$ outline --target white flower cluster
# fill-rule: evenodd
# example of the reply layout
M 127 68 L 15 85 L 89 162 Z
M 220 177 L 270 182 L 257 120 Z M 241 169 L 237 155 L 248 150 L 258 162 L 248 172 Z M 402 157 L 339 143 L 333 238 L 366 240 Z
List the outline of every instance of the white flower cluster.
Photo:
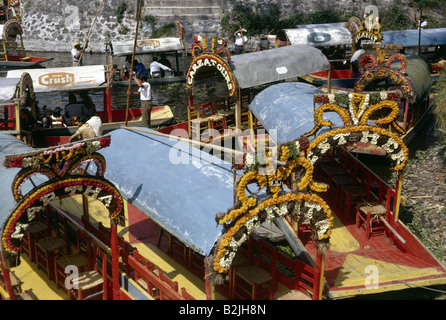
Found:
M 247 153 L 246 156 L 246 165 L 251 166 L 249 165 L 254 165 L 255 163 L 255 157 L 254 153 Z
M 380 136 L 378 133 L 374 132 L 370 133 L 370 131 L 362 131 L 362 136 L 360 141 L 364 143 L 370 143 L 374 145 L 376 145 Z
M 366 110 L 368 109 L 369 105 L 370 95 L 368 94 L 365 95 L 364 102 L 359 106 L 360 110 L 356 113 L 354 109 L 353 108 L 353 94 L 351 93 L 347 96 L 349 96 L 349 111 L 354 125 L 358 125 L 359 121 Z
M 345 132 L 347 133 L 340 133 L 334 136 L 333 138 L 334 140 L 338 140 L 339 141 L 338 143 L 339 145 L 343 145 L 347 143 L 347 140 L 344 138 L 350 136 L 351 133 L 349 132 Z

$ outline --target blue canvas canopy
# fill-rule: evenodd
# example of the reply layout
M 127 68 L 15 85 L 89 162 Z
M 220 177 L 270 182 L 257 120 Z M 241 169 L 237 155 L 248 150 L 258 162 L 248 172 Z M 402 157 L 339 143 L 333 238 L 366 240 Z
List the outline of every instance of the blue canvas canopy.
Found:
M 314 115 L 313 94 L 324 93 L 316 87 L 309 84 L 296 82 L 288 82 L 271 86 L 257 94 L 249 106 L 249 108 L 262 125 L 270 134 L 270 138 L 274 140 L 275 134 L 271 131 L 277 129 L 277 139 L 276 143 L 281 144 L 295 139 L 312 130 L 314 126 Z M 336 127 L 343 126 L 343 122 L 339 115 L 332 113 L 324 114 L 324 119 L 328 120 L 334 123 Z
M 105 157 L 107 164 L 106 178 L 114 184 L 120 192 L 123 198 L 136 207 L 183 243 L 204 255 L 208 255 L 217 239 L 222 232 L 222 227 L 216 223 L 215 216 L 217 212 L 224 212 L 233 205 L 233 175 L 230 164 L 177 140 L 157 136 L 149 133 L 133 131 L 126 129 L 120 129 L 110 132 L 112 142 L 110 147 L 98 151 Z
M 31 152 L 35 150 L 27 145 L 22 141 L 15 137 L 15 136 L 0 132 L 0 195 L 1 199 L 0 212 L 0 226 L 3 226 L 4 223 L 8 218 L 16 203 L 12 194 L 11 187 L 15 177 L 20 170 L 20 168 L 7 168 L 2 165 L 6 156 L 11 155 Z M 31 191 L 24 189 L 25 190 L 21 191 L 25 193 Z M 37 175 L 35 178 L 37 183 L 39 178 Z
M 382 33 L 383 39 L 383 43 L 390 44 L 401 44 L 404 48 L 414 47 L 418 47 L 419 33 L 419 29 L 413 29 L 409 30 L 383 31 Z M 446 44 L 446 28 L 435 28 L 431 29 L 421 29 L 420 46 L 440 46 Z

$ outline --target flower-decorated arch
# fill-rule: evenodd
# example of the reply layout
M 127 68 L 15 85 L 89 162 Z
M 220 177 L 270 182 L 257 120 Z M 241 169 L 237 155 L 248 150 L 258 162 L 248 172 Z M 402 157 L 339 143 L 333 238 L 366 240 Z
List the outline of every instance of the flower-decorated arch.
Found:
M 399 110 L 398 102 L 401 98 L 399 91 L 393 91 L 389 92 L 334 94 L 318 94 L 314 95 L 314 103 L 324 103 L 315 111 L 315 120 L 316 124 L 312 130 L 305 135 L 308 136 L 316 135 L 319 130 L 323 127 L 334 127 L 333 123 L 323 119 L 324 112 L 336 112 L 341 118 L 344 125 L 342 128 L 335 129 L 320 135 L 312 141 L 307 151 L 307 158 L 313 164 L 324 154 L 333 147 L 359 141 L 381 147 L 386 151 L 386 155 L 394 162 L 394 169 L 398 171 L 403 169 L 408 159 L 408 152 L 407 148 L 399 136 L 406 132 L 397 124 L 396 119 Z M 369 121 L 373 115 L 388 109 L 386 117 L 376 117 L 375 122 L 376 126 L 370 125 Z M 386 129 L 390 126 L 395 130 L 395 133 Z
M 407 68 L 407 61 L 404 55 L 400 54 L 394 54 L 381 63 L 377 60 L 373 67 L 368 69 L 364 69 L 363 72 L 356 82 L 354 88 L 356 92 L 360 92 L 365 91 L 370 88 L 374 84 L 384 80 L 388 80 L 392 82 L 394 86 L 398 87 L 405 99 L 410 102 L 414 102 L 414 97 L 413 86 L 410 80 L 404 75 Z M 399 66 L 395 68 L 391 67 L 392 64 L 395 60 L 400 61 Z M 367 55 L 362 55 L 361 58 L 364 56 L 373 56 L 369 54 Z
M 224 226 L 224 231 L 217 242 L 209 258 L 211 268 L 209 276 L 213 283 L 221 283 L 228 272 L 238 248 L 244 243 L 255 229 L 265 222 L 291 214 L 298 223 L 308 219 L 315 231 L 315 241 L 319 252 L 324 253 L 329 247 L 329 242 L 333 220 L 330 208 L 320 196 L 312 193 L 312 191 L 323 192 L 327 190 L 327 185 L 320 185 L 313 180 L 313 166 L 309 160 L 304 157 L 306 146 L 305 139 L 300 138 L 286 144 L 279 146 L 279 160 L 283 164 L 276 169 L 271 171 L 267 168 L 273 165 L 273 160 L 270 154 L 267 154 L 268 160 L 266 171 L 254 170 L 249 170 L 251 164 L 248 158 L 245 167 L 247 171 L 239 178 L 235 186 L 237 201 L 233 208 L 216 215 L 216 222 Z M 297 184 L 297 192 L 283 192 L 283 185 L 289 182 L 292 172 L 300 176 L 300 180 Z M 256 195 L 261 190 L 265 190 L 267 195 L 264 199 L 249 195 Z M 255 183 L 259 189 L 254 193 L 247 187 Z
M 187 88 L 192 89 L 196 79 L 201 74 L 212 71 L 216 71 L 225 81 L 230 96 L 234 95 L 236 91 L 237 85 L 236 79 L 229 65 L 230 61 L 230 54 L 226 46 L 226 41 L 218 37 L 214 37 L 212 40 L 212 47 L 209 51 L 207 44 L 206 37 L 198 36 L 192 48 L 192 53 L 193 61 L 192 61 L 186 76 L 186 84 Z
M 53 201 L 80 194 L 94 198 L 103 203 L 109 214 L 110 219 L 116 224 L 124 225 L 124 202 L 119 192 L 111 182 L 104 178 L 105 161 L 102 155 L 95 152 L 110 144 L 110 137 L 101 137 L 64 146 L 60 146 L 22 155 L 9 156 L 5 158 L 3 165 L 8 168 L 22 168 L 16 176 L 12 186 L 13 195 L 17 203 L 4 223 L 1 230 L 2 238 L 2 256 L 7 268 L 13 267 L 19 264 L 20 242 L 29 223 L 33 221 L 38 213 L 45 210 L 48 204 Z M 21 187 L 24 182 L 39 174 L 45 176 L 49 179 L 39 184 L 33 183 L 34 187 L 26 195 L 22 194 Z M 85 167 L 95 162 L 97 169 L 93 176 L 87 173 Z

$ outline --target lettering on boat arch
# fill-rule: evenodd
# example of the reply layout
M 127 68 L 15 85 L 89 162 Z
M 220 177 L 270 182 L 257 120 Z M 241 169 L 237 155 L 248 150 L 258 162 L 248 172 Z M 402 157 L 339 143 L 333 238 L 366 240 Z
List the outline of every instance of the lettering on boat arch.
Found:
M 384 92 L 323 94 L 315 94 L 313 97 L 313 103 L 323 103 L 316 110 L 314 115 L 315 125 L 311 131 L 305 134 L 307 136 L 315 135 L 323 127 L 328 127 L 332 128 L 335 124 L 330 121 L 324 120 L 323 115 L 326 112 L 335 112 L 341 117 L 344 127 L 326 132 L 316 137 L 311 143 L 307 151 L 307 158 L 313 166 L 319 158 L 334 146 L 347 144 L 360 141 L 364 143 L 378 146 L 385 150 L 387 154 L 395 164 L 394 170 L 398 171 L 403 169 L 408 159 L 408 153 L 407 148 L 397 134 L 387 130 L 390 125 L 400 134 L 406 133 L 395 121 L 399 111 L 398 103 L 401 98 L 401 93 L 397 91 Z M 369 125 L 369 120 L 373 114 L 378 114 L 380 117 L 374 120 L 376 126 Z M 387 115 L 383 116 L 381 111 L 385 109 L 391 110 Z M 370 101 L 374 101 L 374 103 L 370 105 Z
M 413 89 L 412 85 L 408 79 L 399 71 L 386 66 L 378 66 L 369 70 L 362 74 L 355 84 L 355 91 L 360 92 L 365 90 L 374 83 L 381 80 L 390 80 L 393 84 L 399 88 L 405 98 L 410 102 L 414 102 Z
M 357 126 L 352 126 L 330 131 L 319 136 L 311 143 L 306 156 L 312 165 L 329 150 L 333 147 L 339 145 L 345 145 L 349 142 L 361 141 L 361 142 L 378 146 L 385 150 L 387 155 L 393 162 L 395 164 L 394 169 L 396 171 L 401 171 L 406 165 L 408 158 L 408 150 L 404 143 L 397 135 L 382 128 L 366 125 L 361 125 Z
M 308 145 L 306 137 L 302 137 L 277 147 L 280 152 L 279 160 L 288 164 L 284 166 L 279 166 L 276 171 L 265 174 L 259 170 L 252 170 L 254 156 L 247 154 L 245 164 L 246 173 L 239 177 L 235 187 L 237 201 L 233 208 L 224 213 L 217 213 L 216 222 L 224 226 L 224 231 L 221 235 L 208 259 L 211 271 L 208 275 L 212 283 L 221 284 L 228 273 L 238 248 L 245 242 L 253 231 L 265 222 L 291 215 L 297 222 L 309 219 L 312 227 L 315 231 L 315 242 L 320 253 L 325 253 L 329 246 L 329 242 L 333 221 L 330 208 L 325 201 L 316 194 L 312 194 L 311 191 L 322 192 L 327 191 L 327 186 L 317 184 L 313 179 L 314 168 L 310 161 L 303 156 Z M 298 191 L 282 193 L 283 184 L 288 183 L 292 174 L 298 177 L 299 182 L 296 184 Z M 266 189 L 267 197 L 259 201 L 255 196 L 261 189 Z M 257 185 L 259 189 L 254 192 L 249 188 L 253 185 Z M 267 154 L 268 161 L 267 168 L 273 159 L 271 155 Z M 253 196 L 248 196 L 250 192 Z
M 45 210 L 50 202 L 72 196 L 82 194 L 93 198 L 103 203 L 109 213 L 109 217 L 117 224 L 124 225 L 124 202 L 119 192 L 113 184 L 104 178 L 105 164 L 105 158 L 96 151 L 110 144 L 110 136 L 105 136 L 66 145 L 54 147 L 25 154 L 6 156 L 3 165 L 8 168 L 21 168 L 14 180 L 12 187 L 12 192 L 17 203 L 2 227 L 2 255 L 6 264 L 10 267 L 16 266 L 20 262 L 17 258 L 20 250 L 20 242 L 29 223 L 33 221 L 38 213 Z M 22 195 L 22 185 L 30 179 L 33 187 L 26 195 Z M 31 180 L 37 175 L 47 177 L 44 182 Z M 93 162 L 96 166 L 96 171 L 91 174 L 87 170 Z
M 211 69 L 215 70 L 222 76 L 225 81 L 230 96 L 233 96 L 236 90 L 236 82 L 232 72 L 228 64 L 219 56 L 215 54 L 207 53 L 208 54 L 203 54 L 195 58 L 192 62 L 187 74 L 186 79 L 186 85 L 189 89 L 193 88 L 194 83 L 197 76 L 202 70 Z

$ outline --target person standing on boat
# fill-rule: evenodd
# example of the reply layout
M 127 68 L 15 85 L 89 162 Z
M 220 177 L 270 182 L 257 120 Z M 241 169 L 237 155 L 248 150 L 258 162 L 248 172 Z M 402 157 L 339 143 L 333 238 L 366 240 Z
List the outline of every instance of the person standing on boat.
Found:
M 247 36 L 246 35 L 246 29 L 245 29 L 240 26 L 240 28 L 234 33 L 235 37 L 235 55 L 245 53 L 245 45 L 247 44 L 248 40 Z
M 81 43 L 79 41 L 76 41 L 73 43 L 73 47 L 71 51 L 73 63 L 73 67 L 84 65 L 81 57 L 88 45 L 84 48 L 81 47 Z M 78 61 L 81 60 L 80 62 Z
M 355 48 L 358 49 L 354 52 L 350 60 L 350 61 L 352 68 L 352 78 L 356 78 L 360 76 L 359 63 L 359 59 L 362 54 L 366 53 L 367 52 L 363 49 L 358 47 Z
M 137 85 L 138 85 L 139 89 L 138 91 L 127 91 L 127 94 L 139 95 L 140 97 L 142 112 L 142 126 L 146 127 L 151 128 L 151 111 L 153 106 L 152 102 L 151 85 L 147 81 L 148 77 L 147 74 L 142 74 L 139 79 L 136 75 L 133 75 L 133 78 Z
M 152 78 L 157 78 L 161 77 L 161 69 L 165 70 L 166 71 L 175 71 L 172 68 L 158 62 L 158 58 L 155 56 L 154 55 L 152 63 L 150 65 L 150 71 Z
M 425 22 L 425 17 L 423 16 L 422 15 L 418 21 L 418 25 L 417 23 L 418 29 L 420 28 L 424 29 L 427 28 L 428 23 L 427 22 L 426 20 Z

